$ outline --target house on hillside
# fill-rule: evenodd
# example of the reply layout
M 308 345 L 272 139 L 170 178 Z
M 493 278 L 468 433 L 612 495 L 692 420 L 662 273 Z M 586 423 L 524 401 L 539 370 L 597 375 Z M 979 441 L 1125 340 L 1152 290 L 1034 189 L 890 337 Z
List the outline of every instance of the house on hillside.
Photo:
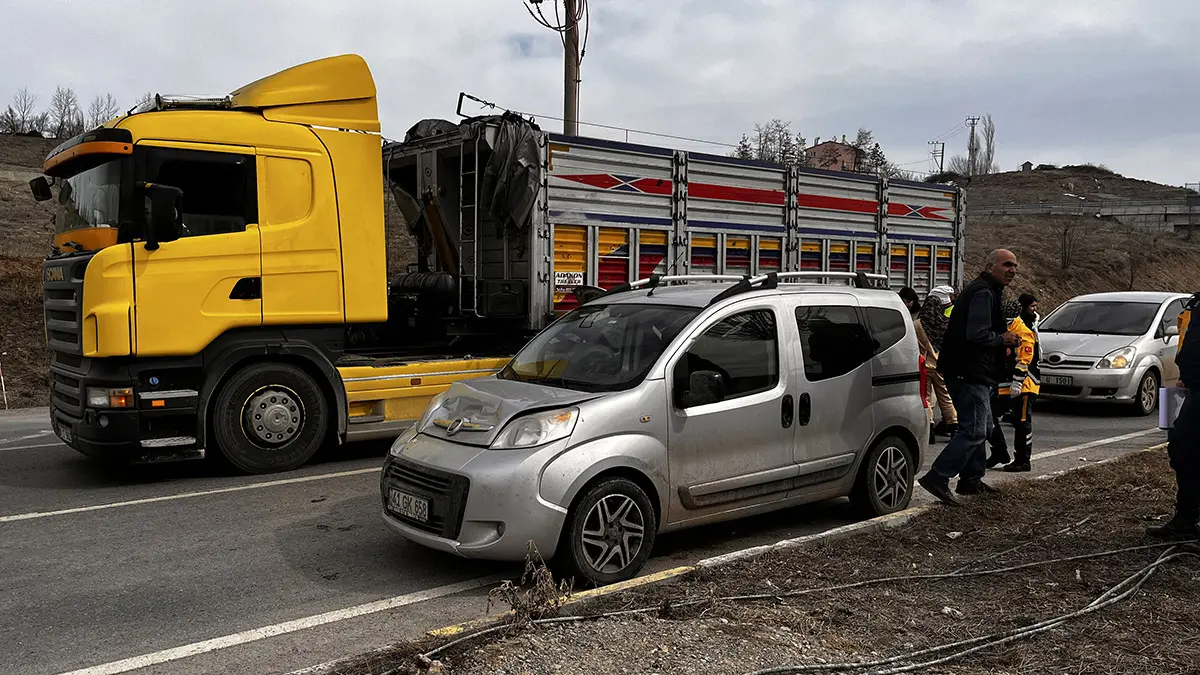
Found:
M 1029 161 L 1025 161 L 1025 162 L 1021 164 L 1021 172 L 1028 172 L 1033 170 L 1033 163 Z
M 832 140 L 818 143 L 806 149 L 806 156 L 808 160 L 808 165 L 816 168 L 854 172 L 862 171 L 866 154 L 863 150 L 844 142 L 844 137 L 842 142 Z

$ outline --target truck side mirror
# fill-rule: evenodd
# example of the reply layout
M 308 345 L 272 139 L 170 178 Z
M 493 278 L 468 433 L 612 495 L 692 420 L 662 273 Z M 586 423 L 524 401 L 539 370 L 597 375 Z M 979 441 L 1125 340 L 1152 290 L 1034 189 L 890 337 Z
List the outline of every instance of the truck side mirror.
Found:
M 182 231 L 182 190 L 171 186 L 154 183 L 143 183 L 138 186 L 143 190 L 144 208 L 144 234 L 146 250 L 157 250 L 161 243 L 174 241 L 180 238 Z
M 49 200 L 53 197 L 50 184 L 45 176 L 39 176 L 29 181 L 29 185 L 35 201 L 41 202 Z

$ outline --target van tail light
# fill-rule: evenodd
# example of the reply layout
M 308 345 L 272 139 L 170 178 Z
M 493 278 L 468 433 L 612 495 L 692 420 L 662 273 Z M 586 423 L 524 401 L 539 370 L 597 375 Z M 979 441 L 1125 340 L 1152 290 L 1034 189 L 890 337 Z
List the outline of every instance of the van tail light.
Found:
M 928 397 L 928 379 L 927 368 L 925 358 L 923 355 L 919 355 L 919 379 L 922 402 L 924 407 L 928 408 L 930 407 Z

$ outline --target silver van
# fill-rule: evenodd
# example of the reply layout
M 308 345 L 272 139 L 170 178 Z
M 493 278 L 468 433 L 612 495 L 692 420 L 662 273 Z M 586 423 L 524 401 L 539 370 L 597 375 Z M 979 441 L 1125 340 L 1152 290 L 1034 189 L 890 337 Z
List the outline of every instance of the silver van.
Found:
M 1190 295 L 1170 292 L 1110 292 L 1077 296 L 1056 309 L 1038 324 L 1041 347 L 1041 398 L 1126 404 L 1135 414 L 1149 415 L 1157 409 L 1160 386 L 1174 386 L 1179 374 L 1174 359 L 1178 346 L 1178 319 Z
M 867 517 L 906 509 L 928 439 L 923 367 L 910 317 L 896 292 L 871 287 L 883 278 L 862 273 L 792 272 L 755 277 L 667 276 L 626 284 L 567 313 L 535 337 L 496 376 L 457 382 L 431 402 L 421 420 L 394 442 L 383 468 L 380 485 L 385 522 L 406 538 L 432 548 L 474 558 L 520 561 L 532 545 L 579 583 L 602 585 L 634 577 L 649 557 L 657 534 L 845 496 Z

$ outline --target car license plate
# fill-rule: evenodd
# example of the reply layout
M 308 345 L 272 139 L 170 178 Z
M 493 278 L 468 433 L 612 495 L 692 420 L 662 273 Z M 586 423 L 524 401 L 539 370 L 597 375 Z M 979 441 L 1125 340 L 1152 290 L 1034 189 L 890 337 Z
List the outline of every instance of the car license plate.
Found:
M 1057 376 L 1043 376 L 1042 380 L 1044 384 L 1064 386 L 1071 386 L 1073 381 L 1071 377 Z
M 396 489 L 390 489 L 389 495 L 388 509 L 401 516 L 416 520 L 423 523 L 429 523 L 429 500 L 409 494 Z
M 71 443 L 73 440 L 73 434 L 71 428 L 64 424 L 58 423 L 60 424 L 56 424 L 57 433 L 61 440 L 67 443 Z

